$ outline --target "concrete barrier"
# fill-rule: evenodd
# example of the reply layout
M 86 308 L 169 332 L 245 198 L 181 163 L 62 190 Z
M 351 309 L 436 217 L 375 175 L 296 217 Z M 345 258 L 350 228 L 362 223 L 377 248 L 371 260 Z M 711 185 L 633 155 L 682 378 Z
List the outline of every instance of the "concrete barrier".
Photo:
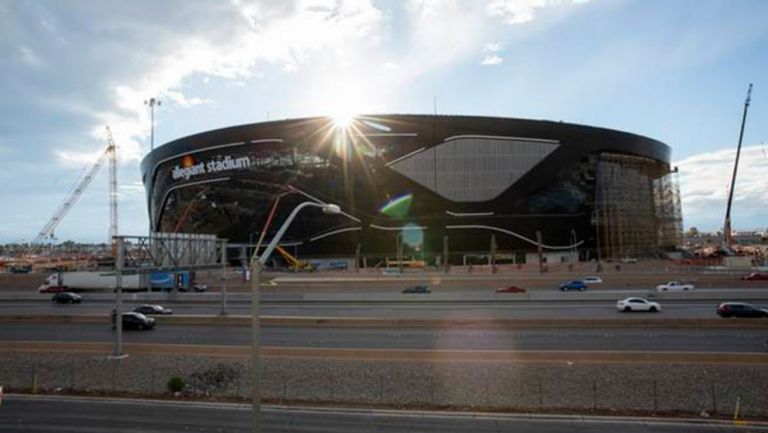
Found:
M 262 294 L 262 303 L 318 302 L 351 303 L 402 302 L 407 303 L 462 302 L 517 302 L 538 301 L 542 302 L 569 301 L 614 301 L 632 296 L 644 297 L 656 300 L 711 300 L 715 302 L 757 299 L 768 299 L 768 289 L 763 288 L 743 289 L 707 289 L 684 292 L 656 292 L 650 289 L 597 289 L 580 292 L 563 292 L 552 289 L 530 290 L 526 293 L 495 293 L 492 289 L 480 290 L 469 290 L 465 292 L 442 292 L 438 290 L 428 294 L 376 293 L 310 293 Z M 220 301 L 220 293 L 177 293 L 173 294 L 151 293 L 126 293 L 123 298 L 127 302 L 161 303 L 168 302 L 199 303 L 216 303 Z M 0 301 L 49 301 L 52 294 L 22 293 L 7 293 L 0 293 Z M 83 300 L 108 301 L 114 300 L 114 293 L 86 293 Z M 249 302 L 251 298 L 250 293 L 229 293 L 227 297 L 228 302 Z

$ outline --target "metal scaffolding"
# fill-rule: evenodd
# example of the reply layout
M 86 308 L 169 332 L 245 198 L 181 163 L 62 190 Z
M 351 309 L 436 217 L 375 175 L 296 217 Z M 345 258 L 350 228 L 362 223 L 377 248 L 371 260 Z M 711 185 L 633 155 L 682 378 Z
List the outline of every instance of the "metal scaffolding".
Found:
M 670 172 L 668 165 L 646 158 L 636 156 L 607 153 L 602 153 L 598 160 L 595 200 L 595 212 L 593 220 L 596 226 L 598 240 L 602 256 L 606 258 L 645 257 L 658 257 L 682 244 L 682 223 L 678 185 L 676 172 Z

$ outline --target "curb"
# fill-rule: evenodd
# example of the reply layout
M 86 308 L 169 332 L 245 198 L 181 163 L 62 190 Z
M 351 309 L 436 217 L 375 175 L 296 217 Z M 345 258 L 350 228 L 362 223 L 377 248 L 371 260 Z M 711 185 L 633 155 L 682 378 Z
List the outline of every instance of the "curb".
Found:
M 542 422 L 550 421 L 559 422 L 616 423 L 664 425 L 734 426 L 735 425 L 768 428 L 768 421 L 743 421 L 735 422 L 731 420 L 691 418 L 685 417 L 615 416 L 558 414 L 480 412 L 441 410 L 417 410 L 347 407 L 312 406 L 304 404 L 298 405 L 289 405 L 261 404 L 262 411 L 291 413 L 304 412 L 338 414 L 360 414 L 384 417 L 451 418 L 460 419 L 505 420 L 526 420 Z M 251 411 L 252 404 L 217 402 L 203 402 L 186 400 L 180 401 L 172 401 L 160 399 L 143 398 L 68 396 L 33 395 L 12 393 L 5 396 L 12 400 L 72 401 L 90 403 L 135 405 L 148 404 L 160 406 L 180 406 L 196 408 L 244 411 Z

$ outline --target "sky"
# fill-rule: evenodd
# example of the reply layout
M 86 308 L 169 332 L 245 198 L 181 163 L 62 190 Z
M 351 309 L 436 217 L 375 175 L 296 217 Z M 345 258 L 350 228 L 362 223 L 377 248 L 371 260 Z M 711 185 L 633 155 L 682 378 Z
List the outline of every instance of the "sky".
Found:
M 261 121 L 319 115 L 396 113 L 478 115 L 555 120 L 623 130 L 654 138 L 671 146 L 680 181 L 685 226 L 717 231 L 722 223 L 748 82 L 754 85 L 732 215 L 734 229 L 759 229 L 768 226 L 768 18 L 768 2 L 760 0 L 391 0 L 299 0 L 295 1 L 201 0 L 136 0 L 131 2 L 78 0 L 38 1 L 0 0 L 0 196 L 5 209 L 0 214 L 0 242 L 31 241 L 106 146 L 105 125 L 110 127 L 120 151 L 119 176 L 119 227 L 122 234 L 143 234 L 148 230 L 145 200 L 138 162 L 150 149 L 150 116 L 144 101 L 154 96 L 163 102 L 155 111 L 155 145 L 214 128 Z M 107 170 L 105 166 L 55 232 L 57 240 L 106 241 L 109 225 Z

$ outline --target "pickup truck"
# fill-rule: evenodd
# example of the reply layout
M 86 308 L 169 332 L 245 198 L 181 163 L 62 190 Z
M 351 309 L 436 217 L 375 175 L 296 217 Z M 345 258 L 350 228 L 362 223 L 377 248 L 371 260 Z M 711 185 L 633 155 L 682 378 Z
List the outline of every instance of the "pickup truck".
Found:
M 677 281 L 671 281 L 664 284 L 659 285 L 655 288 L 657 292 L 666 291 L 688 291 L 694 289 L 694 285 L 688 283 L 684 283 Z

